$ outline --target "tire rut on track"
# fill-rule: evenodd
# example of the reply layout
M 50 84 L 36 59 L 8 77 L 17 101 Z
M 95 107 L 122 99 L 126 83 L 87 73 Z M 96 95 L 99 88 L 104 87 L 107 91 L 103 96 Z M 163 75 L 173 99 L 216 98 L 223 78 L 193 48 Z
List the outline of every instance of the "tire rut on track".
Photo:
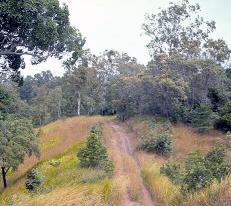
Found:
M 139 163 L 134 154 L 134 152 L 131 141 L 131 137 L 124 127 L 118 123 L 113 121 L 112 121 L 107 124 L 107 126 L 111 128 L 112 132 L 108 141 L 110 142 L 110 147 L 119 154 L 119 158 L 115 162 L 115 178 L 119 178 L 123 176 L 127 179 L 128 179 L 132 176 L 136 181 L 135 180 L 136 187 L 138 187 L 141 194 L 138 194 L 142 197 L 142 202 L 137 201 L 133 200 L 129 191 L 129 188 L 133 188 L 133 182 L 128 182 L 129 185 L 127 187 L 123 188 L 123 206 L 154 206 L 151 196 L 149 192 L 144 185 L 141 175 L 141 169 L 139 165 Z M 129 171 L 128 166 L 124 160 L 126 158 L 128 158 L 130 163 L 133 165 L 133 172 Z

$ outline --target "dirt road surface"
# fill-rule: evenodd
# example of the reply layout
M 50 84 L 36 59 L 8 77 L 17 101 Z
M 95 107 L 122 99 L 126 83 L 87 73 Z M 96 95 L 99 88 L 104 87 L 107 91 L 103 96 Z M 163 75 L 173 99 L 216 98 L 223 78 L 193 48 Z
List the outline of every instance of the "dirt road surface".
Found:
M 115 165 L 115 179 L 123 179 L 121 186 L 123 201 L 122 206 L 154 206 L 151 196 L 149 192 L 144 185 L 141 175 L 140 167 L 138 161 L 135 156 L 131 141 L 131 135 L 127 132 L 126 128 L 119 123 L 114 121 L 112 121 L 107 124 L 111 131 L 107 134 L 111 137 L 107 137 L 107 145 L 110 149 L 112 151 L 112 155 L 111 155 Z

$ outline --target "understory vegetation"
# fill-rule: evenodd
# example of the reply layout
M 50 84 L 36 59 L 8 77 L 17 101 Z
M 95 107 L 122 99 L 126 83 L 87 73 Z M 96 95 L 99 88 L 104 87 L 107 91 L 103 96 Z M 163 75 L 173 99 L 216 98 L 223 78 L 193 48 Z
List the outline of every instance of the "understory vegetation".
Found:
M 32 169 L 25 173 L 23 173 L 5 190 L 0 194 L 0 205 L 30 206 L 33 205 L 52 205 L 55 203 L 58 205 L 65 205 L 69 202 L 75 204 L 83 204 L 90 205 L 94 203 L 96 205 L 115 205 L 119 201 L 119 197 L 117 197 L 116 186 L 117 188 L 116 182 L 111 178 L 112 170 L 106 170 L 109 168 L 93 167 L 81 167 L 81 160 L 77 158 L 76 153 L 80 151 L 85 146 L 85 138 L 77 136 L 77 143 L 75 142 L 65 149 L 63 146 L 64 142 L 52 146 L 48 150 L 54 149 L 56 147 L 62 147 L 57 154 L 50 157 L 46 150 L 43 150 L 41 155 L 47 155 L 46 159 L 42 160 L 37 163 L 35 162 Z M 86 136 L 91 127 L 104 119 L 100 117 L 84 117 L 86 118 L 81 117 L 77 118 L 67 120 L 66 119 L 66 127 L 75 125 L 78 121 L 82 123 L 76 128 L 79 132 L 81 128 L 87 131 L 84 131 Z M 41 128 L 42 137 L 44 138 L 43 141 L 49 140 L 49 136 L 54 134 L 65 135 L 68 140 L 68 137 L 66 131 L 62 132 L 62 128 L 65 124 L 63 121 L 55 123 L 52 123 Z M 30 160 L 28 160 L 23 164 L 30 164 Z M 10 183 L 13 176 L 8 176 Z M 83 126 L 85 120 L 87 127 Z M 104 120 L 108 119 L 106 116 Z M 102 147 L 104 147 L 102 142 Z
M 165 206 L 231 206 L 231 200 L 231 49 L 224 39 L 213 34 L 216 30 L 216 22 L 202 16 L 200 5 L 192 3 L 188 0 L 175 1 L 154 13 L 147 14 L 141 29 L 148 40 L 146 47 L 150 54 L 150 58 L 146 65 L 141 64 L 138 59 L 126 53 L 110 49 L 95 55 L 85 46 L 86 40 L 78 29 L 71 26 L 68 6 L 57 0 L 2 0 L 0 4 L 0 164 L 1 173 L 0 205 L 30 206 L 75 205 L 116 206 L 134 201 L 141 204 L 145 201 Z M 22 76 L 20 71 L 28 65 L 25 56 L 30 56 L 32 65 L 44 62 L 50 57 L 62 60 L 63 76 L 54 76 L 49 69 L 33 75 Z M 131 138 L 124 129 L 126 124 L 131 131 Z M 150 193 L 146 192 L 143 181 Z M 102 134 L 106 131 L 107 138 Z
M 170 135 L 172 151 L 167 157 L 157 153 L 151 154 L 137 150 L 137 156 L 142 166 L 142 176 L 157 205 L 185 205 L 189 206 L 208 205 L 213 206 L 224 205 L 228 206 L 231 202 L 230 183 L 231 164 L 228 156 L 227 155 L 227 150 L 231 145 L 231 141 L 221 134 L 200 134 L 185 126 L 179 125 L 169 124 L 169 122 L 163 119 L 148 116 L 146 117 L 132 118 L 126 122 L 132 132 L 136 134 L 136 138 L 133 140 L 134 144 L 139 145 L 143 140 L 143 135 L 150 135 L 150 133 L 159 133 L 168 131 Z M 182 147 L 187 147 L 183 149 Z

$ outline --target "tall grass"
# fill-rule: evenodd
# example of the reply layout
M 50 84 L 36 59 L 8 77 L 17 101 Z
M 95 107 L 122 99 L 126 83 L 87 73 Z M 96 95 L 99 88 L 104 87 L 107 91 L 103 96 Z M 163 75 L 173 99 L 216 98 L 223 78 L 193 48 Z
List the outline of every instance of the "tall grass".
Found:
M 150 192 L 152 196 L 155 201 L 156 205 L 167 206 L 175 206 L 179 205 L 181 200 L 181 196 L 180 189 L 169 181 L 167 177 L 160 175 L 160 166 L 157 162 L 153 164 L 147 164 L 143 166 L 142 170 L 142 174 L 144 181 Z
M 210 133 L 202 134 L 195 132 L 192 128 L 181 125 L 172 125 L 170 129 L 171 131 L 171 136 L 173 144 L 173 154 L 168 158 L 150 154 L 144 152 L 138 151 L 136 153 L 141 164 L 142 168 L 142 176 L 147 187 L 155 200 L 155 205 L 166 206 L 231 206 L 231 176 L 221 182 L 214 182 L 209 187 L 194 194 L 182 195 L 179 187 L 171 183 L 167 177 L 161 175 L 159 170 L 162 165 L 168 162 L 175 162 L 180 163 L 184 161 L 188 153 L 197 150 L 201 151 L 202 153 L 206 153 L 213 147 L 219 145 L 224 145 L 229 149 L 231 146 L 231 140 L 224 139 L 224 135 L 216 131 L 211 131 Z M 140 117 L 131 119 L 126 123 L 134 134 L 134 144 L 136 144 L 144 134 L 148 134 L 151 130 L 155 130 L 157 128 L 161 128 L 161 124 L 165 124 L 163 119 L 157 119 L 153 117 Z
M 114 206 L 118 199 L 117 185 L 104 171 L 99 169 L 81 168 L 78 160 L 76 154 L 80 147 L 84 144 L 84 140 L 90 130 L 91 126 L 99 122 L 109 121 L 107 120 L 110 118 L 97 116 L 95 117 L 81 117 L 68 119 L 64 121 L 60 120 L 50 124 L 41 129 L 41 144 L 45 146 L 49 145 L 49 150 L 55 151 L 53 155 L 45 149 L 42 152 L 42 156 L 39 162 L 35 161 L 27 162 L 20 166 L 23 169 L 17 172 L 19 176 L 12 185 L 9 186 L 0 196 L 0 205 L 30 206 L 37 205 L 35 206 L 72 205 L 84 205 L 89 206 L 93 205 L 97 206 L 106 205 Z M 31 166 L 35 167 L 45 179 L 43 184 L 40 189 L 38 194 L 30 195 L 26 190 L 24 185 L 25 179 L 24 180 L 25 173 Z M 57 142 L 51 142 L 54 136 L 61 137 L 61 143 Z M 54 162 L 58 162 L 58 164 L 51 164 Z

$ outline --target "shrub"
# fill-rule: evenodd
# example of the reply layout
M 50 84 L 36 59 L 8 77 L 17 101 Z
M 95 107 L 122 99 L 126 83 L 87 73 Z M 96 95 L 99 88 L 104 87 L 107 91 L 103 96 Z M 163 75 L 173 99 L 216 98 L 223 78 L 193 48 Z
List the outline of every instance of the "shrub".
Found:
M 91 133 L 95 133 L 98 137 L 102 137 L 102 132 L 101 125 L 98 124 L 98 125 L 92 127 L 91 129 Z
M 204 156 L 198 152 L 194 152 L 189 154 L 186 160 L 184 169 L 180 169 L 180 167 L 176 165 L 165 165 L 161 168 L 160 173 L 168 177 L 173 183 L 181 186 L 183 192 L 195 192 L 211 184 L 214 179 L 220 181 L 231 173 L 231 165 L 224 160 L 225 156 L 225 149 L 221 147 L 217 147 L 208 152 L 206 156 Z
M 172 182 L 175 184 L 177 184 L 181 183 L 181 177 L 182 177 L 181 175 L 182 173 L 180 165 L 172 164 L 167 164 L 163 166 L 160 169 L 160 174 L 167 176 L 171 181 Z
M 37 192 L 39 187 L 40 187 L 43 182 L 43 177 L 39 175 L 38 171 L 35 169 L 30 170 L 28 173 L 27 172 L 25 183 L 26 189 L 30 192 Z
M 152 136 L 146 137 L 142 139 L 139 145 L 139 149 L 149 152 L 152 152 L 161 155 L 168 155 L 172 151 L 171 140 L 170 135 L 168 134 L 160 134 L 162 135 L 154 136 L 156 135 Z
M 190 153 L 186 161 L 185 166 L 185 172 L 184 172 L 181 186 L 183 191 L 190 192 L 195 192 L 205 187 L 211 183 L 212 179 L 212 173 L 210 169 L 206 167 L 205 160 L 204 162 L 204 157 L 198 152 L 192 152 L 194 153 Z
M 222 147 L 218 147 L 216 148 L 215 148 L 208 153 L 205 158 L 205 163 L 207 168 L 211 168 L 210 169 L 212 173 L 212 176 L 218 180 L 219 182 L 231 172 L 231 165 L 225 161 L 224 162 L 225 154 L 225 149 Z
M 94 132 L 91 132 L 87 140 L 87 141 L 86 145 L 82 148 L 81 148 L 77 154 L 77 158 L 78 157 L 80 161 L 80 165 L 83 167 L 98 167 L 104 169 L 106 172 L 111 173 L 113 172 L 114 166 L 113 168 L 113 164 L 108 158 L 108 157 L 106 149 L 103 144 L 100 137 Z
M 209 106 L 205 105 L 200 105 L 200 106 L 193 110 L 190 115 L 190 119 L 193 127 L 197 129 L 200 132 L 206 132 L 211 129 L 213 128 L 216 117 L 215 115 Z
M 231 100 L 229 100 L 221 107 L 220 112 L 220 118 L 218 124 L 220 128 L 223 128 L 221 129 L 228 131 L 226 130 L 231 130 Z
M 103 145 L 99 137 L 95 133 L 91 133 L 87 140 L 86 146 L 80 149 L 80 150 L 77 155 L 80 161 L 80 165 L 83 167 L 95 167 L 100 166 L 100 163 L 105 160 L 107 159 L 107 154 L 106 149 Z

